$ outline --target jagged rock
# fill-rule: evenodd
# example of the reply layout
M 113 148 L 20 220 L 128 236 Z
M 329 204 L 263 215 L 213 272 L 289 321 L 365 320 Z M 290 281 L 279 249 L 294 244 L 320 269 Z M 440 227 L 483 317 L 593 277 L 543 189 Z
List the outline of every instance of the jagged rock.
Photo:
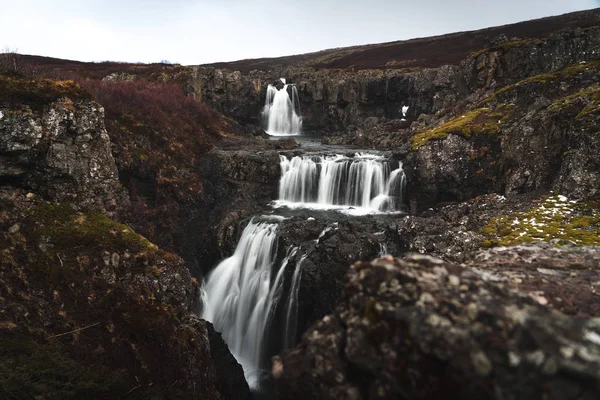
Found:
M 41 112 L 33 111 L 27 107 L 4 110 L 4 115 L 0 122 L 0 175 L 5 181 L 37 191 L 52 201 L 68 201 L 78 205 L 83 209 L 99 208 L 112 212 L 116 210 L 118 204 L 123 205 L 128 201 L 120 186 L 115 161 L 111 152 L 111 144 L 104 125 L 104 109 L 98 104 L 90 101 L 74 104 L 68 101 L 57 101 L 44 108 Z
M 333 314 L 326 316 L 305 333 L 299 346 L 273 359 L 272 375 L 281 397 L 292 399 L 317 398 L 322 399 L 403 398 L 408 399 L 481 398 L 541 399 L 549 397 L 565 399 L 594 398 L 599 395 L 600 367 L 600 326 L 595 319 L 584 320 L 565 316 L 540 305 L 539 301 L 511 290 L 506 283 L 488 280 L 474 269 L 451 264 L 426 256 L 411 256 L 404 260 L 388 258 L 378 259 L 371 263 L 356 263 L 347 274 L 342 301 Z M 599 249 L 588 249 L 595 261 Z M 485 260 L 478 263 L 484 269 Z M 570 268 L 580 268 L 577 263 Z
M 248 400 L 252 398 L 248 384 L 245 379 L 242 367 L 230 352 L 228 347 L 220 333 L 215 331 L 213 326 L 210 322 L 202 320 L 208 331 L 208 336 L 210 343 L 210 349 L 218 379 L 218 389 L 223 398 L 233 400 Z
M 289 248 L 298 247 L 299 251 L 288 261 L 293 265 L 301 260 L 301 281 L 298 295 L 297 338 L 311 324 L 332 311 L 338 301 L 349 264 L 356 260 L 371 259 L 384 252 L 398 253 L 396 245 L 398 239 L 393 221 L 384 216 L 365 216 L 358 218 L 341 215 L 320 215 L 317 219 L 309 217 L 314 213 L 307 212 L 303 213 L 296 212 L 296 216 L 280 222 L 278 227 L 280 258 L 284 257 Z M 290 280 L 294 269 L 289 268 Z

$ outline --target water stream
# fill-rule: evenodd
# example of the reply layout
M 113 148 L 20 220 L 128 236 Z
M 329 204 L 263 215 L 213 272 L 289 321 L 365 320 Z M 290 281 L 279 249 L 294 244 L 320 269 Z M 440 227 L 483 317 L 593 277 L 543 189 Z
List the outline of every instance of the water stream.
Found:
M 233 255 L 219 263 L 204 281 L 201 290 L 202 310 L 201 317 L 212 322 L 216 330 L 221 332 L 232 353 L 243 367 L 245 376 L 251 388 L 258 389 L 270 354 L 296 345 L 298 325 L 299 296 L 302 279 L 302 265 L 308 254 L 302 254 L 300 244 L 288 247 L 284 253 L 278 250 L 278 230 L 282 217 L 254 217 L 244 229 Z M 401 206 L 405 183 L 405 177 L 401 163 L 370 154 L 341 155 L 299 156 L 290 158 L 280 157 L 281 175 L 279 193 L 279 200 L 305 207 L 316 204 L 326 207 L 355 207 L 375 212 L 394 211 Z M 310 242 L 317 245 L 329 231 L 340 228 L 335 221 Z M 380 254 L 388 253 L 383 243 L 380 248 Z
M 273 85 L 268 85 L 264 106 L 262 111 L 263 127 L 268 135 L 275 136 L 291 136 L 301 134 L 302 124 L 302 120 L 299 110 L 299 97 L 296 85 L 287 84 L 284 78 L 280 78 L 284 86 L 280 89 Z

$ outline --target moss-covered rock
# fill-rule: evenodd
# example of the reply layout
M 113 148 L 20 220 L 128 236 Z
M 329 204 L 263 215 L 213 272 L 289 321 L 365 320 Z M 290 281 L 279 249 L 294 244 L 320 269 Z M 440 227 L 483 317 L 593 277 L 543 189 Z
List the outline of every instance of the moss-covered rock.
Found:
M 516 106 L 512 104 L 501 104 L 493 109 L 487 108 L 478 108 L 467 112 L 451 119 L 434 128 L 418 132 L 412 137 L 412 149 L 417 150 L 431 140 L 442 140 L 447 138 L 449 134 L 455 134 L 467 138 L 473 135 L 481 135 L 479 134 L 491 135 L 500 133 L 501 129 L 501 125 L 505 119 L 509 117 L 511 110 Z
M 206 325 L 195 317 L 193 307 L 198 294 L 189 272 L 180 258 L 161 250 L 127 226 L 114 221 L 99 211 L 80 212 L 67 203 L 54 205 L 19 190 L 0 190 L 4 210 L 0 210 L 0 299 L 0 340 L 3 344 L 0 354 L 0 387 L 5 388 L 16 398 L 24 399 L 42 395 L 48 399 L 77 399 L 86 396 L 99 399 L 138 398 L 179 399 L 188 398 L 217 399 L 219 395 Z
M 515 245 L 528 242 L 558 240 L 558 245 L 562 241 L 580 246 L 591 245 L 600 245 L 600 208 L 597 201 L 592 201 L 580 203 L 568 199 L 561 195 L 553 195 L 540 200 L 539 204 L 524 212 L 516 213 L 491 219 L 487 225 L 480 232 L 487 236 L 484 246 L 492 247 L 497 245 L 504 246 Z

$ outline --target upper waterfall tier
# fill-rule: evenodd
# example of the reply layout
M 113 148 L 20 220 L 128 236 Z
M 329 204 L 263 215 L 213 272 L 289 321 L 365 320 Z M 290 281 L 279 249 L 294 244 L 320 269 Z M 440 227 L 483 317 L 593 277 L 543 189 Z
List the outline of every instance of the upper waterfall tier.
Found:
M 326 156 L 297 156 L 289 159 L 285 156 L 280 156 L 281 176 L 279 191 L 279 200 L 287 202 L 323 206 L 352 206 L 374 211 L 395 211 L 401 208 L 405 183 L 405 177 L 401 163 L 385 159 L 381 156 L 357 154 L 353 158 L 340 155 Z
M 299 101 L 297 87 L 294 85 L 285 84 L 285 79 L 281 78 L 284 87 L 278 90 L 274 85 L 268 85 L 264 107 L 262 111 L 263 127 L 267 134 L 274 136 L 283 136 L 298 135 L 301 133 L 302 121 L 299 110 Z

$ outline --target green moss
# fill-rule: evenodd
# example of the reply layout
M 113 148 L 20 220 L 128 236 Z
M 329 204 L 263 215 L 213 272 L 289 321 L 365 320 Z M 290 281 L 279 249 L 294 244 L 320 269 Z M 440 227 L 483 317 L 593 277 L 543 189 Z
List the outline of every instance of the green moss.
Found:
M 576 76 L 586 71 L 591 70 L 596 71 L 600 70 L 600 60 L 591 61 L 582 63 L 570 66 L 566 68 L 560 73 L 563 78 L 571 78 Z
M 558 239 L 574 243 L 578 245 L 600 245 L 600 207 L 597 202 L 577 203 L 566 201 L 564 197 L 558 196 L 551 196 L 546 198 L 538 205 L 524 212 L 491 219 L 481 232 L 486 238 L 486 243 L 491 246 L 496 245 L 508 246 L 526 242 L 543 241 Z
M 369 322 L 373 323 L 377 322 L 378 318 L 378 314 L 375 308 L 376 304 L 377 304 L 375 300 L 376 299 L 370 298 L 367 302 L 365 306 L 364 315 L 369 321 Z
M 566 110 L 572 107 L 583 106 L 575 118 L 582 118 L 586 116 L 600 112 L 600 85 L 593 85 L 570 95 L 560 98 L 548 107 L 548 111 L 558 113 L 562 113 Z
M 487 52 L 500 49 L 506 51 L 513 48 L 526 46 L 536 42 L 536 39 L 519 39 L 517 40 L 509 41 L 493 47 L 489 48 L 485 48 L 475 52 L 471 53 L 471 57 L 476 57 Z
M 553 82 L 559 77 L 554 74 L 540 74 L 538 75 L 532 76 L 524 79 L 513 84 L 508 85 L 500 89 L 484 100 L 479 104 L 483 105 L 487 104 L 499 96 L 517 87 L 527 85 L 544 85 L 548 83 Z
M 509 115 L 511 111 L 515 106 L 502 104 L 498 106 L 493 111 L 488 108 L 479 108 L 453 118 L 446 122 L 434 128 L 417 132 L 412 139 L 412 149 L 416 150 L 432 140 L 443 140 L 450 134 L 456 134 L 465 137 L 482 134 L 496 134 L 500 132 L 500 127 L 502 123 Z
M 36 207 L 33 213 L 33 218 L 37 221 L 38 227 L 35 233 L 39 236 L 47 236 L 53 245 L 67 248 L 71 246 L 97 246 L 109 250 L 141 250 L 152 246 L 148 240 L 132 231 L 129 227 L 112 220 L 100 211 L 92 211 L 84 213 L 77 213 L 69 205 L 53 205 L 45 203 Z
M 91 99 L 90 95 L 77 84 L 71 80 L 61 81 L 57 81 L 49 79 L 32 79 L 15 77 L 0 75 L 0 104 L 24 104 L 29 105 L 35 108 L 46 105 L 62 98 L 68 98 L 72 100 L 83 99 Z
M 29 265 L 49 277 L 58 280 L 65 279 L 78 281 L 80 277 L 84 279 L 86 274 L 80 261 L 81 257 L 88 256 L 92 258 L 105 254 L 129 252 L 133 254 L 150 258 L 156 253 L 156 247 L 143 237 L 137 234 L 125 225 L 115 222 L 99 211 L 91 211 L 84 213 L 75 212 L 69 205 L 53 205 L 43 202 L 34 208 L 25 229 L 35 244 L 34 251 L 29 252 Z

